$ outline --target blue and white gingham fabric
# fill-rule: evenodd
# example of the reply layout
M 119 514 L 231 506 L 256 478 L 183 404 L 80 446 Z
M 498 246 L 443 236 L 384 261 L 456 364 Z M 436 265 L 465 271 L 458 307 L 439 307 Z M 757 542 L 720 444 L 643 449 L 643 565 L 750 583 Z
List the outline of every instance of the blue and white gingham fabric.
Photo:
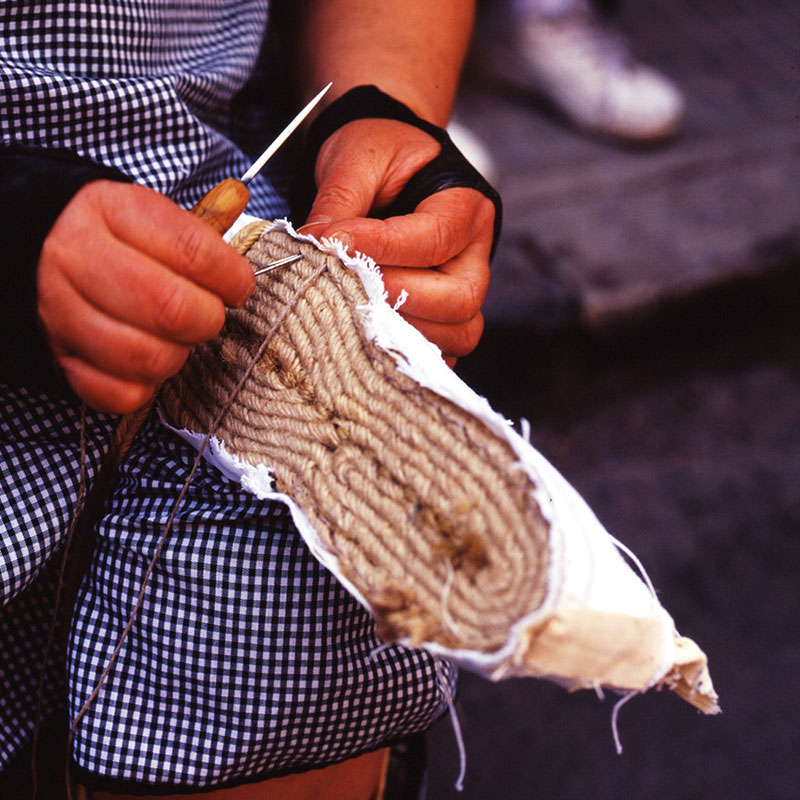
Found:
M 30 737 L 37 699 L 38 675 L 44 655 L 64 537 L 77 501 L 80 481 L 80 457 L 81 423 L 79 410 L 64 400 L 38 398 L 23 390 L 13 391 L 0 385 L 0 769 Z M 89 413 L 86 420 L 86 475 L 89 482 L 95 475 L 113 430 L 111 416 Z M 56 659 L 51 658 L 45 689 L 45 712 L 57 709 L 65 690 Z
M 79 726 L 72 755 L 82 782 L 98 789 L 165 792 L 199 790 L 327 765 L 426 728 L 443 711 L 456 671 L 425 653 L 396 646 L 380 648 L 371 616 L 311 557 L 282 504 L 258 500 L 202 462 L 149 583 L 138 617 L 102 692 Z M 0 134 L 2 141 L 69 150 L 107 164 L 189 206 L 219 179 L 242 174 L 251 161 L 230 140 L 232 108 L 258 57 L 267 16 L 267 0 L 132 0 L 36 2 L 0 1 Z M 38 676 L 52 608 L 61 549 L 79 489 L 80 414 L 69 402 L 0 386 L 0 769 L 20 751 L 32 733 Z M 153 420 L 141 433 L 123 466 L 118 488 L 99 525 L 99 544 L 79 594 L 71 630 L 66 687 L 55 657 L 46 673 L 44 705 L 46 713 L 66 701 L 74 717 L 107 663 L 132 610 L 146 569 L 196 452 Z M 87 415 L 87 475 L 91 481 L 108 444 L 114 421 L 106 415 Z M 250 213 L 269 219 L 286 215 L 286 206 L 263 174 L 251 184 Z
M 426 653 L 397 646 L 381 647 L 372 618 L 309 553 L 283 504 L 258 500 L 202 461 L 156 565 L 135 623 L 103 690 L 78 729 L 72 754 L 81 780 L 95 788 L 177 790 L 216 787 L 320 766 L 342 760 L 428 727 L 445 710 L 447 691 L 454 691 L 455 670 Z M 0 614 L 0 757 L 6 763 L 31 735 L 38 675 L 52 603 L 59 549 L 78 488 L 78 414 L 64 402 L 5 389 L 0 429 L 0 499 L 3 508 L 2 579 L 8 602 Z M 149 563 L 197 452 L 154 419 L 143 429 L 121 468 L 118 487 L 98 527 L 99 543 L 77 600 L 68 653 L 69 711 L 74 718 L 99 678 L 131 614 Z M 110 433 L 109 417 L 88 415 L 90 463 L 96 465 Z M 48 675 L 45 709 L 56 707 L 62 689 L 54 662 Z
M 257 60 L 267 22 L 268 0 L 210 0 L 188 3 L 181 0 L 60 0 L 56 1 L 4 0 L 0 5 L 0 134 L 3 142 L 65 149 L 112 167 L 190 207 L 220 179 L 242 175 L 252 160 L 231 143 L 228 134 L 238 121 L 231 119 L 233 99 L 249 78 Z M 248 213 L 268 219 L 286 215 L 286 208 L 263 173 L 249 185 L 251 200 Z

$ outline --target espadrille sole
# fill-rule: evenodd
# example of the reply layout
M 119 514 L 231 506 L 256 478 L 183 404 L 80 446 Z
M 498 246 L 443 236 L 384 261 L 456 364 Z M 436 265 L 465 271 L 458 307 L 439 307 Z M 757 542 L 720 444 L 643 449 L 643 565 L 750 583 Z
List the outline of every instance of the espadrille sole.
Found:
M 382 639 L 428 648 L 494 679 L 510 675 L 544 675 L 569 685 L 639 691 L 663 683 L 706 712 L 718 710 L 703 652 L 690 640 L 679 637 L 654 592 L 626 563 L 612 539 L 576 492 L 541 455 L 446 367 L 437 350 L 387 305 L 378 268 L 366 258 L 350 257 L 336 244 L 299 236 L 287 225 L 261 222 L 242 230 L 236 240 L 255 268 L 299 252 L 302 260 L 259 278 L 259 288 L 243 309 L 231 311 L 219 337 L 194 349 L 182 371 L 162 388 L 161 403 L 166 421 L 196 445 L 211 432 L 210 460 L 256 494 L 286 501 L 310 550 L 373 613 Z
M 334 256 L 275 232 L 265 234 L 246 253 L 255 267 L 300 251 L 304 259 L 260 279 L 259 289 L 244 309 L 231 312 L 221 336 L 194 351 L 184 371 L 166 386 L 161 396 L 167 416 L 174 425 L 203 432 L 302 282 L 323 266 L 272 335 L 261 358 L 216 431 L 229 453 L 254 464 L 267 464 L 273 472 L 276 490 L 291 496 L 307 516 L 325 546 L 336 553 L 343 574 L 361 593 L 377 618 L 381 638 L 493 652 L 506 645 L 511 624 L 539 608 L 546 595 L 549 527 L 510 446 L 491 433 L 478 419 L 399 372 L 394 358 L 368 338 L 360 318 L 369 301 L 359 276 Z

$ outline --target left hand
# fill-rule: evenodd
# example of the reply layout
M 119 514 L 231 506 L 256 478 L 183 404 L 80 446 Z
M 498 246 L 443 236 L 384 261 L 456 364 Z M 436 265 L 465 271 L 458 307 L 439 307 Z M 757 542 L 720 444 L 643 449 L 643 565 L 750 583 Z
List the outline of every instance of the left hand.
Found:
M 399 311 L 405 319 L 439 347 L 448 364 L 454 365 L 457 357 L 470 353 L 477 344 L 484 327 L 480 309 L 487 292 L 495 210 L 492 202 L 476 189 L 449 188 L 423 199 L 411 214 L 381 220 L 366 216 L 389 205 L 412 175 L 437 155 L 441 145 L 421 129 L 395 120 L 373 119 L 353 120 L 329 136 L 318 153 L 315 175 L 318 191 L 307 221 L 300 229 L 318 238 L 338 238 L 352 254 L 357 251 L 370 255 L 381 268 L 390 303 L 394 303 L 403 288 L 409 296 Z

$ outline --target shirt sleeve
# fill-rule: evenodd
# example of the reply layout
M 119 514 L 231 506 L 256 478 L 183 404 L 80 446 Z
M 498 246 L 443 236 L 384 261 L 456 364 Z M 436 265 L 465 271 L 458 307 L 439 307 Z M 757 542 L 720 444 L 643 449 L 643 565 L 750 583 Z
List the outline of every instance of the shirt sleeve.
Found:
M 2 292 L 0 296 L 0 335 L 3 346 L 0 350 L 0 381 L 7 384 L 49 390 L 64 388 L 64 384 L 52 356 L 36 312 L 36 270 L 43 242 L 60 213 L 82 186 L 94 180 L 105 179 L 130 182 L 129 178 L 116 169 L 77 156 L 69 151 L 39 149 L 16 144 L 0 144 L 0 245 L 4 249 L 0 264 Z

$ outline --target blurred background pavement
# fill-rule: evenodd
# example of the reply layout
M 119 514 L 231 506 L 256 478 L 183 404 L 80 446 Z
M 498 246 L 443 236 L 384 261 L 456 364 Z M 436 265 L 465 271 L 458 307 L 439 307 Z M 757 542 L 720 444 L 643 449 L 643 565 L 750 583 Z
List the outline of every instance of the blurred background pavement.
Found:
M 462 672 L 459 706 L 468 755 L 465 791 L 454 791 L 459 762 L 449 719 L 441 720 L 429 735 L 429 800 L 470 799 L 790 800 L 800 797 L 800 325 L 800 4 L 788 0 L 630 0 L 620 6 L 618 21 L 637 55 L 670 75 L 687 95 L 687 117 L 678 139 L 661 148 L 625 146 L 581 134 L 547 105 L 524 94 L 498 91 L 468 77 L 457 108 L 457 119 L 487 144 L 505 206 L 505 229 L 494 265 L 483 343 L 457 367 L 464 379 L 510 419 L 529 418 L 533 442 L 581 492 L 608 529 L 637 553 L 681 631 L 705 648 L 724 713 L 705 718 L 670 693 L 652 693 L 634 699 L 620 711 L 619 728 L 625 753 L 615 755 L 610 720 L 614 698 L 567 692 L 542 680 L 516 680 L 494 684 Z

